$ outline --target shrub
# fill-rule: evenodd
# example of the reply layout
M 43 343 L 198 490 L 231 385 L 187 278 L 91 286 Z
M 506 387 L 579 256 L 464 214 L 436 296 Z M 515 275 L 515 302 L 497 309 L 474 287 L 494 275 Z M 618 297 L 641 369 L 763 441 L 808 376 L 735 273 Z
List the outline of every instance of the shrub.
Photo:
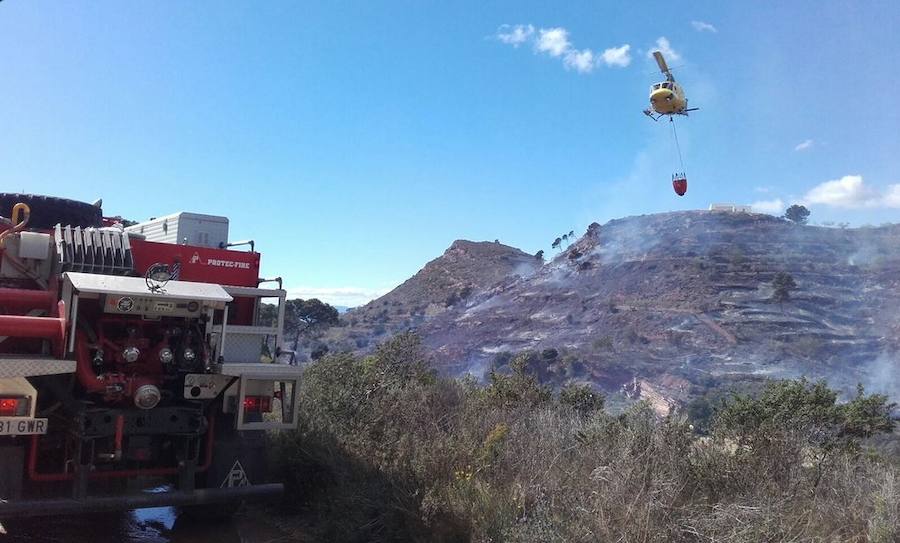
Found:
M 539 383 L 535 375 L 529 371 L 529 366 L 535 362 L 536 356 L 534 352 L 526 352 L 515 356 L 510 362 L 511 374 L 502 374 L 492 370 L 489 375 L 489 383 L 482 391 L 485 402 L 490 406 L 509 408 L 523 406 L 533 407 L 548 402 L 552 396 L 549 388 Z
M 547 348 L 549 349 L 545 349 L 541 352 L 541 356 L 544 360 L 549 361 L 555 360 L 559 354 L 557 350 L 552 348 Z
M 856 446 L 859 438 L 892 431 L 894 424 L 890 414 L 895 404 L 887 404 L 887 397 L 879 394 L 866 396 L 863 387 L 859 385 L 855 399 L 845 404 L 837 404 L 837 392 L 829 388 L 823 380 L 813 383 L 802 379 L 794 381 L 779 381 L 768 385 L 758 397 L 738 395 L 727 401 L 719 413 L 716 422 L 718 428 L 737 440 L 738 444 L 758 447 L 785 434 L 792 434 L 804 440 L 810 445 L 827 448 Z
M 595 391 L 591 385 L 569 385 L 560 390 L 559 396 L 559 404 L 570 407 L 575 411 L 583 414 L 587 414 L 602 411 L 605 403 L 605 397 L 600 393 Z
M 379 346 L 372 355 L 329 354 L 307 366 L 299 389 L 300 428 L 274 436 L 275 468 L 287 486 L 286 505 L 306 541 L 473 541 L 477 542 L 610 541 L 720 541 L 897 540 L 900 499 L 897 468 L 860 452 L 860 439 L 892 428 L 886 397 L 859 392 L 848 404 L 837 403 L 837 394 L 821 383 L 794 381 L 774 383 L 756 394 L 730 397 L 716 411 L 709 436 L 698 439 L 683 416 L 659 417 L 642 402 L 615 417 L 603 411 L 603 396 L 586 386 L 564 386 L 556 400 L 528 369 L 542 358 L 536 353 L 522 353 L 510 359 L 511 374 L 492 373 L 487 384 L 436 377 L 416 335 L 402 334 Z

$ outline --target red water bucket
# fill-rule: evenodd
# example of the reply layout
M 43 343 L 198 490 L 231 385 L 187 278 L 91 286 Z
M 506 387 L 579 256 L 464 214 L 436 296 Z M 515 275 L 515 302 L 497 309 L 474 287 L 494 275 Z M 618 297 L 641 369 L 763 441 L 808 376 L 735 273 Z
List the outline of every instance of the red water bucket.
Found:
M 676 178 L 672 180 L 674 190 L 679 196 L 683 196 L 687 190 L 687 179 L 683 177 L 679 177 L 681 178 Z

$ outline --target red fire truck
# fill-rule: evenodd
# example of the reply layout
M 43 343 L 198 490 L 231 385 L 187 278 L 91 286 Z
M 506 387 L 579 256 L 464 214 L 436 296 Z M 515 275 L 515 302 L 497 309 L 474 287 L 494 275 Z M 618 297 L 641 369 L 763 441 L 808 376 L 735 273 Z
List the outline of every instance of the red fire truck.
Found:
M 223 217 L 188 216 L 198 228 L 195 237 L 183 236 L 185 213 L 124 228 L 120 220 L 104 218 L 99 205 L 45 196 L 3 193 L 0 197 L 0 514 L 0 519 L 8 518 L 175 505 L 224 511 L 240 501 L 278 495 L 282 485 L 265 482 L 264 461 L 266 431 L 296 427 L 298 371 L 291 353 L 281 350 L 285 295 L 280 279 L 260 279 L 260 255 L 249 241 L 250 251 L 238 250 L 221 235 Z M 277 307 L 274 317 L 260 312 L 263 299 Z

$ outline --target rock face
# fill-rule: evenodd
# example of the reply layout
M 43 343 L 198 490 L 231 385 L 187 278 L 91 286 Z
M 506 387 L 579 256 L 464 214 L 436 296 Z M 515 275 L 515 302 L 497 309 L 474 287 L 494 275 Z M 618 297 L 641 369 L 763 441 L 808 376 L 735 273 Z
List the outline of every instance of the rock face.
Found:
M 822 377 L 847 390 L 858 382 L 900 396 L 897 360 L 900 331 L 900 226 L 853 229 L 838 229 L 799 225 L 761 214 L 695 211 L 633 217 L 590 226 L 586 234 L 545 265 L 509 272 L 533 257 L 506 247 L 510 260 L 478 285 L 455 279 L 455 271 L 440 269 L 447 256 L 462 269 L 470 269 L 478 255 L 472 250 L 453 258 L 468 242 L 458 242 L 398 290 L 404 289 L 403 304 L 438 303 L 445 292 L 471 284 L 469 296 L 413 323 L 447 372 L 481 375 L 493 365 L 502 365 L 506 352 L 556 350 L 556 356 L 541 358 L 540 374 L 549 381 L 587 380 L 609 390 L 653 390 L 655 404 L 685 400 L 691 387 L 752 376 Z M 779 271 L 791 274 L 797 286 L 786 303 L 772 303 L 772 280 Z M 443 285 L 433 290 L 406 284 L 422 276 L 433 277 L 426 283 Z M 389 307 L 395 298 L 390 294 L 370 304 L 375 308 Z

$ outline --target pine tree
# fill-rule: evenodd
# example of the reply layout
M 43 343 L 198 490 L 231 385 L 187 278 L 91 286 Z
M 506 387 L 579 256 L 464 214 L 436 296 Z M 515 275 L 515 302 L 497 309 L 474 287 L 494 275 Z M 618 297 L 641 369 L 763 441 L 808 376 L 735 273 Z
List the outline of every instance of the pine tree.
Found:
M 772 282 L 773 290 L 772 300 L 782 305 L 786 302 L 790 300 L 790 292 L 797 287 L 796 282 L 790 274 L 785 272 L 778 272 L 775 276 Z

